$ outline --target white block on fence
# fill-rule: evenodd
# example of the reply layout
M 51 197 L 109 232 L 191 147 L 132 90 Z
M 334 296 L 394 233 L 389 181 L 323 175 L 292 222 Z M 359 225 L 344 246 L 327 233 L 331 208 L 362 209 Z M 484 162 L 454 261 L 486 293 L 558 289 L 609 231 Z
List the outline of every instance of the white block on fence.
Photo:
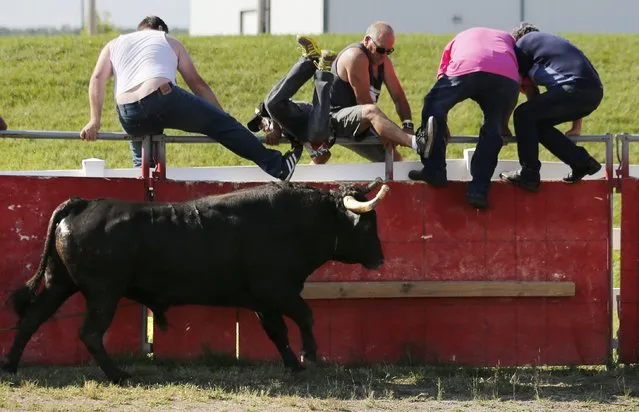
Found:
M 82 167 L 83 173 L 85 177 L 105 177 L 105 161 L 101 159 L 93 158 L 87 159 L 82 159 Z
M 475 149 L 473 148 L 468 148 L 463 151 L 464 160 L 466 164 L 467 176 L 467 180 L 470 180 L 471 172 L 471 168 L 472 158 L 474 155 Z

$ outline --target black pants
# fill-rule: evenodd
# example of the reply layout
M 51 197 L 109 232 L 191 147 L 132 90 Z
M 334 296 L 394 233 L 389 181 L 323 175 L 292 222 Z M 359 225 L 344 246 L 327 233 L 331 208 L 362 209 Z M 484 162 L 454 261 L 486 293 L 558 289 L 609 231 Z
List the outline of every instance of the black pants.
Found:
M 301 141 L 320 142 L 328 140 L 331 133 L 330 122 L 330 104 L 329 95 L 334 76 L 331 72 L 317 70 L 312 60 L 307 58 L 300 58 L 284 77 L 271 90 L 264 101 L 266 109 L 273 120 L 277 121 L 285 133 Z M 314 86 L 313 103 L 297 102 L 290 100 L 304 84 L 314 76 Z
M 589 153 L 566 137 L 562 131 L 558 130 L 555 126 L 565 122 L 577 120 L 590 114 L 598 107 L 603 97 L 603 90 L 599 85 L 588 86 L 565 85 L 555 87 L 520 105 L 514 112 L 514 127 L 517 140 L 517 145 L 519 160 L 522 167 L 522 174 L 526 179 L 539 180 L 539 173 L 541 166 L 539 159 L 539 142 L 560 160 L 574 168 L 583 165 L 590 157 Z
M 483 113 L 483 123 L 479 131 L 479 139 L 471 163 L 471 170 L 472 180 L 469 185 L 469 193 L 484 195 L 488 193 L 490 182 L 498 161 L 498 155 L 502 147 L 501 128 L 510 109 L 516 100 L 519 86 L 516 81 L 507 77 L 487 72 L 477 72 L 455 77 L 441 76 L 425 97 L 422 112 L 422 128 L 430 116 L 434 116 L 438 122 L 438 126 L 430 158 L 422 158 L 425 172 L 431 177 L 446 176 L 446 159 L 445 124 L 448 113 L 455 105 L 469 98 L 475 101 L 480 107 Z

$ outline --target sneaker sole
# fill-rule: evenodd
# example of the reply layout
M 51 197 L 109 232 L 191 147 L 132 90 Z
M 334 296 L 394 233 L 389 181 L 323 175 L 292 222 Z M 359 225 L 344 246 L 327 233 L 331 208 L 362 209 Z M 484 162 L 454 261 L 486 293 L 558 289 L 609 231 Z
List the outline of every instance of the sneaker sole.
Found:
M 301 53 L 302 53 L 302 57 L 309 58 L 313 60 L 318 60 L 321 56 L 321 51 L 315 40 L 311 38 L 304 37 L 308 42 L 311 46 L 314 49 L 312 53 L 309 53 L 307 47 L 301 43 L 299 38 L 297 39 L 297 43 Z
M 430 116 L 427 121 L 427 129 L 425 146 L 423 156 L 423 157 L 428 159 L 432 151 L 433 144 L 437 130 L 437 123 L 434 117 Z

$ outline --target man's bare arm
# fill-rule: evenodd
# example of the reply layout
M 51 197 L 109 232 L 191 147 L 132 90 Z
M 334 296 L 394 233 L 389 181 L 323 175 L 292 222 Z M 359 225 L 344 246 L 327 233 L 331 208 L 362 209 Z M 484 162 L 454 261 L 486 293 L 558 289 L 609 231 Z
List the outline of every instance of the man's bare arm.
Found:
M 527 100 L 530 100 L 540 94 L 539 87 L 533 84 L 528 84 L 530 85 L 522 85 L 523 91 L 527 98 Z
M 81 139 L 91 141 L 96 140 L 98 132 L 101 126 L 101 117 L 104 101 L 105 92 L 107 81 L 113 75 L 113 70 L 110 58 L 110 42 L 102 50 L 99 56 L 95 67 L 90 79 L 89 88 L 90 120 L 80 133 Z
M 215 94 L 206 82 L 202 78 L 196 69 L 184 45 L 176 39 L 166 36 L 176 53 L 178 58 L 178 70 L 193 93 L 198 96 L 203 98 L 213 105 L 223 110 L 223 109 Z
M 386 59 L 384 66 L 384 79 L 386 87 L 394 102 L 397 114 L 402 122 L 406 120 L 412 120 L 412 116 L 411 109 L 402 86 L 397 76 L 392 63 L 391 59 Z
M 581 135 L 582 126 L 583 120 L 583 118 L 579 118 L 581 119 L 574 120 L 572 123 L 571 129 L 566 132 L 565 135 L 569 137 L 572 136 L 577 136 Z
M 370 81 L 368 68 L 369 62 L 364 52 L 358 49 L 354 48 L 344 53 L 339 59 L 338 64 L 345 73 L 345 76 L 339 75 L 350 84 L 354 92 L 358 105 L 371 104 L 375 103 L 370 94 Z M 338 73 L 342 70 L 338 66 Z

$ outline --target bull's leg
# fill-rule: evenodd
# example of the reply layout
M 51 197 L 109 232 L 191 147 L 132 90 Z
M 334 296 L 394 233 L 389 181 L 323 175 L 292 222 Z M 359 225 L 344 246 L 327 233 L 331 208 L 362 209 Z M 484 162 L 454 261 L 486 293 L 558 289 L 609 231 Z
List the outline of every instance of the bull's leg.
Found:
M 80 330 L 80 337 L 95 360 L 108 378 L 115 383 L 120 383 L 131 376 L 119 368 L 112 359 L 108 356 L 103 343 L 103 336 L 113 320 L 120 296 L 104 296 L 104 293 L 93 293 L 89 294 L 85 293 L 87 305 L 87 312 L 84 324 Z
M 53 283 L 50 288 L 45 289 L 39 294 L 26 310 L 23 317 L 18 321 L 16 334 L 12 345 L 6 357 L 6 362 L 2 367 L 3 370 L 13 373 L 17 371 L 18 364 L 25 348 L 32 335 L 36 332 L 40 325 L 52 316 L 63 303 L 72 295 L 77 292 L 76 286 L 71 283 Z
M 278 301 L 278 305 L 284 315 L 292 319 L 296 324 L 300 331 L 302 342 L 302 355 L 305 361 L 317 361 L 317 344 L 313 332 L 313 317 L 312 310 L 300 295 L 294 295 Z
M 283 360 L 285 367 L 292 369 L 294 371 L 299 371 L 304 369 L 300 364 L 296 356 L 292 350 L 288 338 L 288 329 L 281 314 L 270 310 L 266 311 L 256 312 L 267 335 L 275 345 Z

